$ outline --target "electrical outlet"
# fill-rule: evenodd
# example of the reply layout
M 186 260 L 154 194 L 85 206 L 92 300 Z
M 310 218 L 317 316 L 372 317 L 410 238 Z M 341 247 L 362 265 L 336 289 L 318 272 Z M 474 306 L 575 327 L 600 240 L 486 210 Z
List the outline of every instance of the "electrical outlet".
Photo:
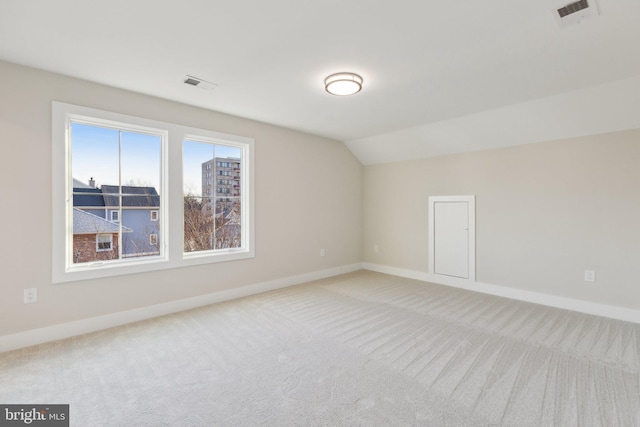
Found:
M 591 270 L 585 270 L 584 273 L 584 281 L 587 282 L 594 282 L 596 281 L 595 276 L 595 271 Z
M 325 256 L 325 249 L 323 248 L 321 249 L 320 250 L 320 256 L 323 257 Z
M 24 304 L 35 303 L 37 302 L 37 288 L 27 288 L 23 290 L 25 291 L 23 296 L 24 300 Z

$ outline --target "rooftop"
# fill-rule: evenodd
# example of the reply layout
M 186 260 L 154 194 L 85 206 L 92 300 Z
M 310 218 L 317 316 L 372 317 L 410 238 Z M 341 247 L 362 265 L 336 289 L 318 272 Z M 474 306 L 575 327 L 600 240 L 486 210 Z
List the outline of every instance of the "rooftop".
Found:
M 113 223 L 91 213 L 75 208 L 73 210 L 73 235 L 84 234 L 108 234 L 119 233 L 121 229 L 119 224 Z M 126 227 L 122 227 L 122 232 L 131 232 L 132 230 Z

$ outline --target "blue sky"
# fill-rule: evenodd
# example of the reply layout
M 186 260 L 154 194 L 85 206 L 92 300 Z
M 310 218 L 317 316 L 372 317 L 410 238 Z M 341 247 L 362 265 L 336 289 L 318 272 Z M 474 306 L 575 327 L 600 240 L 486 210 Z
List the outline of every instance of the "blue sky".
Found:
M 103 185 L 119 185 L 119 131 L 95 126 L 72 123 L 72 176 L 86 184 L 92 176 L 98 188 Z M 121 178 L 123 186 L 131 184 L 155 187 L 160 192 L 160 166 L 161 140 L 159 136 L 133 132 L 121 132 L 122 163 Z M 240 157 L 241 149 L 192 141 L 185 141 L 183 147 L 183 160 L 184 180 L 183 185 L 185 193 L 201 194 L 201 164 L 215 157 Z
M 118 185 L 120 181 L 119 172 L 119 130 L 72 123 L 72 176 L 86 184 L 92 176 L 98 187 L 102 185 Z M 131 184 L 152 186 L 159 190 L 161 141 L 160 136 L 129 132 L 121 132 L 122 159 L 121 180 L 123 185 Z

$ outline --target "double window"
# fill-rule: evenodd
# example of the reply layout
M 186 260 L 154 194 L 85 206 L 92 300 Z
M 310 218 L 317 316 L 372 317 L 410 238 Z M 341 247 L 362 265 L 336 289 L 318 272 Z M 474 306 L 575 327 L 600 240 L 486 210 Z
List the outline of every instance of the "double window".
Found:
M 53 136 L 54 282 L 62 282 L 253 257 L 253 140 L 236 136 L 54 102 L 53 107 Z M 207 171 L 218 158 L 224 158 L 226 163 L 239 165 L 238 191 L 224 191 Z M 91 252 L 83 243 L 91 234 L 95 235 L 95 253 Z M 182 192 L 167 183 L 180 180 L 182 184 Z M 105 258 L 104 251 L 112 251 L 111 255 Z

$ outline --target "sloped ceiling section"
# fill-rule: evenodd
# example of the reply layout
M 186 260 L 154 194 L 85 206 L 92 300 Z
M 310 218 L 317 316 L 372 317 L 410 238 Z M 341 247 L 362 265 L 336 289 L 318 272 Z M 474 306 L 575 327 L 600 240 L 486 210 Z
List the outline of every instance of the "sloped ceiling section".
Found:
M 627 79 L 518 104 L 485 111 L 453 119 L 436 122 L 375 136 L 344 142 L 362 163 L 366 165 L 400 161 L 546 141 L 554 140 L 640 128 L 640 77 Z

